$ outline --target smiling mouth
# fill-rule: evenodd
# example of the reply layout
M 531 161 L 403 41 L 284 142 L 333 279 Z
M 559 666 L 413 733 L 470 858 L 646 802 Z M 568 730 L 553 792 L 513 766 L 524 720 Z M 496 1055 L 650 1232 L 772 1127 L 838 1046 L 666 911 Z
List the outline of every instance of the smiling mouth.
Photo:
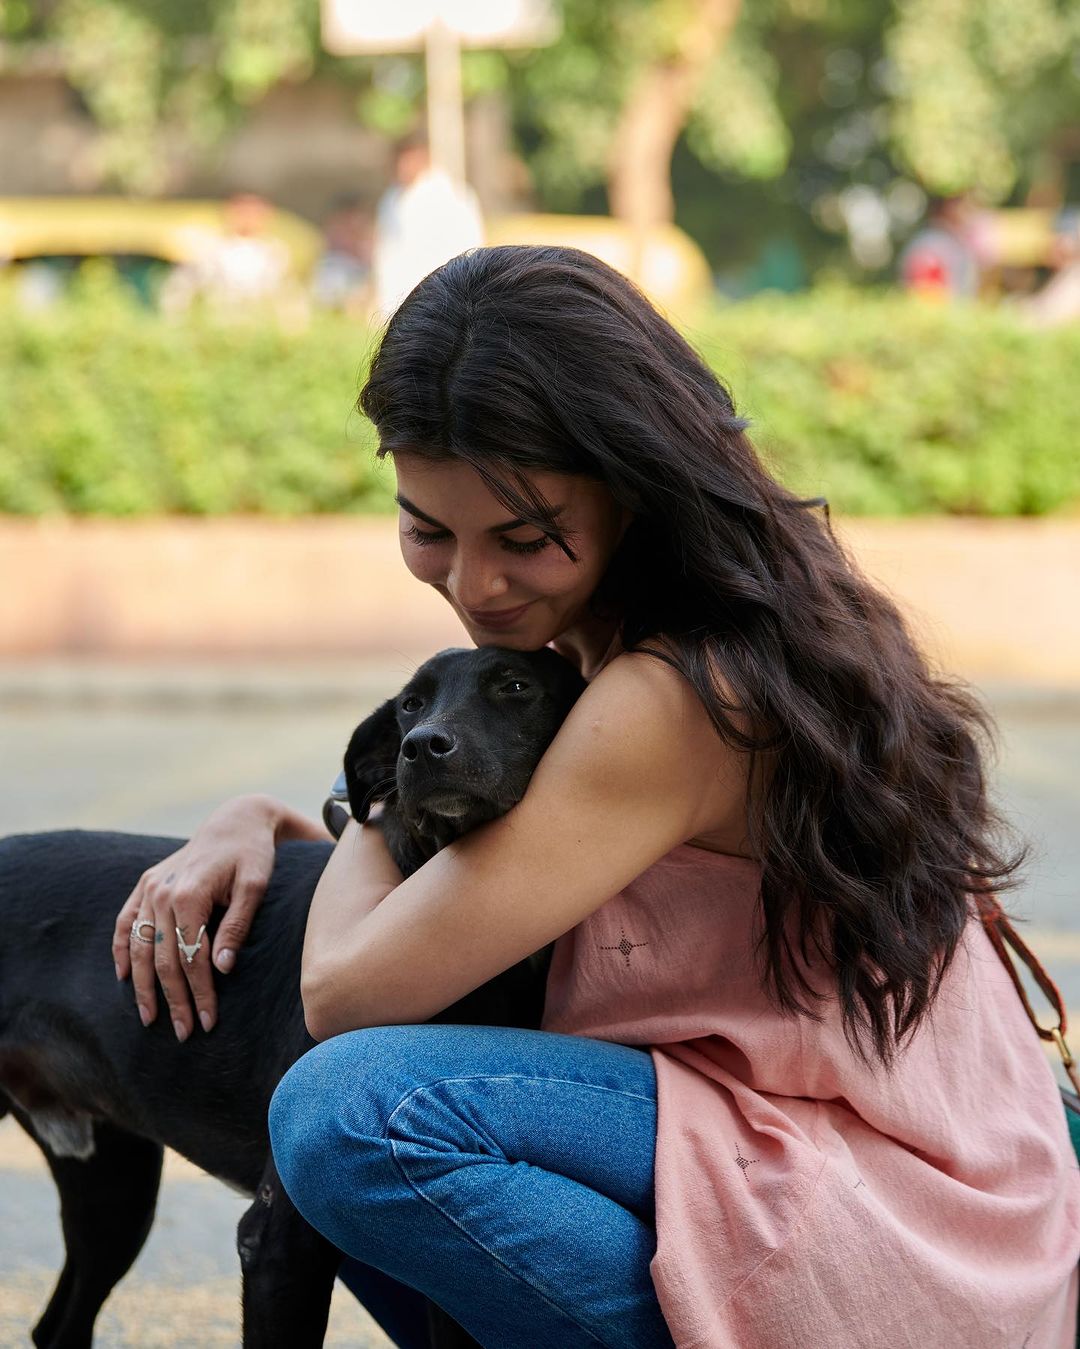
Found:
M 482 627 L 492 625 L 501 626 L 516 619 L 523 614 L 532 602 L 530 601 L 514 608 L 498 611 L 492 611 L 478 612 L 469 610 L 465 611 L 474 623 Z

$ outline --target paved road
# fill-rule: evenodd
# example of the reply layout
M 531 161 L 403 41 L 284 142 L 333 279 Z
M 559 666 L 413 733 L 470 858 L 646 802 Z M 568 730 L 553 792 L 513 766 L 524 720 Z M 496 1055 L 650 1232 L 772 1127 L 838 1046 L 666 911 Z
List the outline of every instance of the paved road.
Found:
M 313 671 L 305 683 L 244 676 L 224 677 L 215 685 L 205 672 L 167 686 L 167 699 L 155 698 L 153 684 L 97 678 L 35 697 L 31 681 L 21 684 L 22 697 L 5 699 L 0 676 L 0 833 L 63 827 L 108 828 L 187 835 L 223 798 L 246 791 L 267 791 L 316 816 L 327 787 L 337 773 L 344 744 L 354 724 L 402 683 L 410 663 L 397 661 L 384 667 L 364 666 L 353 673 Z M 1062 934 L 1058 954 L 1073 950 L 1080 937 L 1080 715 L 1080 697 L 1065 701 L 1012 692 L 989 696 L 1002 734 L 996 791 L 1009 817 L 1032 841 L 1034 852 L 1023 889 L 1010 902 L 1036 926 Z M 290 695 L 299 688 L 303 702 Z
M 296 682 L 257 681 L 260 702 L 253 707 L 245 694 L 251 679 L 184 678 L 168 685 L 163 699 L 139 676 L 124 675 L 50 687 L 46 670 L 37 689 L 21 685 L 22 697 L 0 700 L 0 834 L 53 828 L 100 827 L 186 836 L 220 800 L 243 791 L 267 791 L 316 816 L 328 783 L 336 776 L 344 744 L 355 722 L 402 682 L 407 666 L 397 662 L 375 676 L 363 669 L 331 685 L 330 706 L 320 702 L 318 677 L 312 684 L 314 711 L 293 703 Z M 94 1349 L 201 1349 L 239 1345 L 239 1263 L 234 1230 L 249 1202 L 169 1151 L 154 1227 L 132 1270 L 111 1296 L 99 1319 Z M 0 1122 L 0 1349 L 30 1344 L 29 1331 L 46 1305 L 64 1258 L 56 1193 L 40 1152 L 11 1118 Z M 326 1344 L 365 1349 L 389 1349 L 390 1341 L 340 1283 L 335 1289 Z M 342 694 L 344 684 L 356 689 L 355 700 Z
M 240 1339 L 240 1265 L 235 1246 L 235 1228 L 249 1202 L 169 1151 L 153 1228 L 134 1266 L 107 1301 L 96 1324 L 94 1349 L 235 1349 Z M 0 1122 L 0 1349 L 30 1346 L 29 1332 L 47 1305 L 64 1259 L 56 1192 L 39 1150 L 11 1118 Z M 333 1293 L 326 1344 L 344 1349 L 391 1349 L 392 1344 L 340 1282 Z
M 227 795 L 266 790 L 314 816 L 337 769 L 342 749 L 355 721 L 401 684 L 407 666 L 397 662 L 347 680 L 311 678 L 314 695 L 296 703 L 284 684 L 265 684 L 253 702 L 238 683 L 215 692 L 212 680 L 181 682 L 165 702 L 119 680 L 84 687 L 79 698 L 24 686 L 20 699 L 0 700 L 0 834 L 60 827 L 103 827 L 187 835 Z M 239 1267 L 234 1245 L 234 1227 L 247 1202 L 169 1153 L 157 1223 L 134 1269 L 109 1302 L 100 1322 L 99 1347 L 229 1345 L 237 1343 Z M 1003 738 L 997 788 L 1006 811 L 1033 841 L 1036 851 L 1024 888 L 1012 900 L 1013 909 L 1031 918 L 1032 943 L 1046 958 L 1080 1024 L 1080 903 L 1080 704 L 1010 698 L 995 703 Z M 0 1123 L 0 1347 L 28 1343 L 27 1330 L 43 1308 L 62 1259 L 55 1193 L 39 1153 L 10 1120 Z M 388 1343 L 343 1288 L 337 1288 L 328 1343 L 380 1347 Z

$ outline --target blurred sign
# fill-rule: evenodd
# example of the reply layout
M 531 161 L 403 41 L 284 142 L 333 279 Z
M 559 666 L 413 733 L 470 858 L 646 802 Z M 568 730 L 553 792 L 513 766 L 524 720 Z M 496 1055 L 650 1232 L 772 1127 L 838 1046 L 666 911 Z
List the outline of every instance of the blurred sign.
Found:
M 431 29 L 438 25 L 452 33 L 463 47 L 508 47 L 546 45 L 558 38 L 560 26 L 548 0 L 396 0 L 390 5 L 369 0 L 322 0 L 322 36 L 325 49 L 336 55 L 397 52 L 423 49 Z

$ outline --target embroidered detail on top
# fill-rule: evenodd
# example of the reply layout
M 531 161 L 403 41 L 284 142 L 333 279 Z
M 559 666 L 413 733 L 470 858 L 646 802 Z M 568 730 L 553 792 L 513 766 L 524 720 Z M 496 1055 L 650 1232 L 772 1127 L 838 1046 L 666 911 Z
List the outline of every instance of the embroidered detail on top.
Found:
M 626 961 L 626 967 L 630 968 L 630 953 L 632 949 L 650 944 L 647 942 L 638 943 L 629 941 L 626 936 L 624 929 L 620 924 L 621 940 L 617 945 L 611 946 L 600 946 L 599 949 L 608 950 L 618 950 L 623 954 Z
M 756 1163 L 760 1159 L 748 1159 L 742 1156 L 740 1147 L 737 1144 L 736 1157 L 737 1164 L 742 1169 L 744 1176 L 749 1184 L 747 1172 L 749 1165 Z

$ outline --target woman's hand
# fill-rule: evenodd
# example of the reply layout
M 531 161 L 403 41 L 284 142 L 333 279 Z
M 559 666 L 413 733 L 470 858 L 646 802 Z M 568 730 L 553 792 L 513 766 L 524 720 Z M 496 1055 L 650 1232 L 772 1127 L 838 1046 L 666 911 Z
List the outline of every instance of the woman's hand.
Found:
M 179 950 L 177 928 L 188 946 L 196 943 L 201 926 L 209 922 L 214 903 L 229 907 L 213 939 L 213 963 L 223 973 L 232 968 L 236 952 L 246 938 L 273 868 L 276 842 L 283 836 L 329 837 L 321 828 L 297 817 L 283 804 L 266 795 L 248 795 L 230 799 L 212 813 L 184 846 L 145 871 L 118 915 L 112 945 L 118 980 L 131 974 L 143 1026 L 154 1021 L 157 1011 L 156 979 L 162 985 L 177 1038 L 183 1042 L 194 1027 L 189 990 L 204 1031 L 209 1031 L 217 1020 L 217 1001 L 213 980 L 210 944 L 204 932 L 200 948 L 189 965 Z M 139 941 L 131 934 L 135 918 L 154 924 L 152 941 Z

